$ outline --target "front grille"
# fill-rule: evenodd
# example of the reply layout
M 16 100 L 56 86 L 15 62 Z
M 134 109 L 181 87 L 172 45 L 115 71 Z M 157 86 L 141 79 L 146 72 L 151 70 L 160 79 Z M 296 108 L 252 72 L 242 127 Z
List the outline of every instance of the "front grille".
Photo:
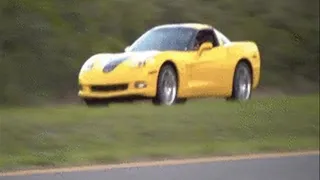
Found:
M 91 86 L 91 91 L 96 92 L 106 92 L 121 91 L 128 89 L 128 84 L 115 84 L 113 85 L 99 85 Z

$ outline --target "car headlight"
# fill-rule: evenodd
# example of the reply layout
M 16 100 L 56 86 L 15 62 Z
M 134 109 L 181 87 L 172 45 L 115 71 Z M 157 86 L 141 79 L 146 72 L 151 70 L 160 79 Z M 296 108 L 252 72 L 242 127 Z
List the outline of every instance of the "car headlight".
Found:
M 84 72 L 89 71 L 92 69 L 93 69 L 94 65 L 94 61 L 91 59 L 90 59 L 86 61 L 83 65 L 80 71 L 80 72 Z
M 140 68 L 146 66 L 147 63 L 153 63 L 155 59 L 152 57 L 153 58 L 148 58 L 141 60 L 142 59 L 136 60 L 132 60 L 131 66 L 133 67 L 137 67 Z

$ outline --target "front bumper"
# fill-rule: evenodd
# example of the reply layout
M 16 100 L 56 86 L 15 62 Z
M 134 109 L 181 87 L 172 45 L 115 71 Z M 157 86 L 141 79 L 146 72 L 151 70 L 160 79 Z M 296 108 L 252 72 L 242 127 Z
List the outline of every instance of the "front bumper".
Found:
M 108 73 L 104 73 L 100 71 L 96 70 L 79 74 L 79 90 L 78 95 L 83 98 L 113 98 L 129 96 L 133 96 L 154 97 L 156 93 L 157 74 L 155 70 L 151 70 L 142 68 L 134 68 L 130 69 L 119 69 L 116 71 Z

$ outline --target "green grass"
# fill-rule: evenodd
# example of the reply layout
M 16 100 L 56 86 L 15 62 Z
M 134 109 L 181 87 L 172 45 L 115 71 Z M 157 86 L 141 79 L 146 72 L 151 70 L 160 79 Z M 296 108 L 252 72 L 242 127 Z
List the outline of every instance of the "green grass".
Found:
M 284 97 L 255 99 L 246 103 L 231 103 L 219 100 L 193 100 L 182 106 L 164 107 L 154 107 L 150 103 L 126 104 L 115 104 L 108 108 L 88 108 L 77 105 L 34 108 L 4 108 L 0 110 L 0 146 L 0 171 L 15 169 L 78 165 L 83 165 L 167 158 L 177 158 L 248 153 L 310 150 L 319 149 L 319 94 L 301 97 Z

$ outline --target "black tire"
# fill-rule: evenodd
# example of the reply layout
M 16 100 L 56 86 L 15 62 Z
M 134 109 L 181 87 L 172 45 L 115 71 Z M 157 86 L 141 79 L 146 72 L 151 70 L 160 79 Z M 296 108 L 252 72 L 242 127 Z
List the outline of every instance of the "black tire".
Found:
M 83 100 L 85 104 L 89 107 L 93 107 L 104 106 L 108 106 L 109 104 L 109 102 L 108 101 L 103 99 L 89 98 L 84 98 Z
M 172 65 L 168 64 L 166 64 L 162 66 L 159 73 L 157 83 L 157 89 L 156 96 L 152 101 L 154 105 L 166 105 L 170 106 L 176 103 L 177 99 L 178 86 L 177 75 L 176 71 L 175 70 Z M 167 86 L 167 84 L 170 80 L 172 84 L 171 95 L 167 95 L 165 91 L 165 87 L 167 87 L 171 86 L 171 85 Z M 169 96 L 171 97 L 166 97 Z
M 237 66 L 235 72 L 233 81 L 232 96 L 225 99 L 228 101 L 245 101 L 250 99 L 251 98 L 252 90 L 252 73 L 250 68 L 248 64 L 244 62 L 240 62 Z

